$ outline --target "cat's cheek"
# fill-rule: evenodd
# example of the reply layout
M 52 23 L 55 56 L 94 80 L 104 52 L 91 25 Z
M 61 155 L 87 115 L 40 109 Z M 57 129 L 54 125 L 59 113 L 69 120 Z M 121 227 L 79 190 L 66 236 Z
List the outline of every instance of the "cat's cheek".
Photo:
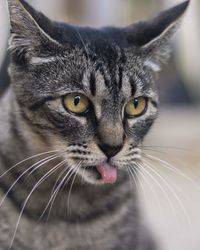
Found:
M 61 115 L 55 117 L 55 115 L 51 112 L 46 116 L 48 117 L 48 121 L 53 125 L 55 129 L 55 133 L 60 135 L 61 139 L 65 138 L 64 139 L 68 142 L 79 142 L 85 140 L 91 139 L 93 138 L 95 133 L 95 129 L 92 123 L 85 118 L 74 117 L 70 114 L 66 115 L 66 114 L 61 116 Z
M 152 118 L 142 120 L 134 121 L 130 119 L 130 121 L 128 121 L 125 127 L 126 132 L 128 137 L 132 139 L 133 140 L 135 145 L 137 145 L 143 140 L 145 136 L 148 132 L 152 126 L 154 121 L 154 119 Z

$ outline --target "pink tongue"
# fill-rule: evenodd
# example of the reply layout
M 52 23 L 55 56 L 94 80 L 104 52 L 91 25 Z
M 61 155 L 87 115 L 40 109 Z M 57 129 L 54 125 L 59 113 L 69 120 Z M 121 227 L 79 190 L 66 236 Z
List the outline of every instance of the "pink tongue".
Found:
M 117 171 L 116 167 L 113 166 L 106 163 L 102 164 L 101 164 L 96 167 L 98 172 L 99 172 L 104 182 L 105 183 L 114 184 L 117 180 Z

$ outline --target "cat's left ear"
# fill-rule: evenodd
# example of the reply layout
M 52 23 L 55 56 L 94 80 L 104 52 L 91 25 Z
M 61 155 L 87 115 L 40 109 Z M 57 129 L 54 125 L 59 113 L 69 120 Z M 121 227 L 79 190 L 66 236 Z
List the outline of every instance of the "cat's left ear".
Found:
M 160 13 L 155 17 L 148 20 L 135 23 L 132 25 L 128 26 L 126 30 L 127 34 L 127 41 L 130 47 L 134 46 L 134 47 L 138 48 L 141 55 L 144 61 L 145 66 L 150 67 L 154 71 L 159 71 L 162 63 L 166 61 L 170 54 L 171 49 L 170 43 L 179 25 L 183 15 L 188 7 L 190 1 L 186 1 L 174 7 L 164 11 Z
M 41 13 L 32 8 L 32 7 L 23 0 L 7 0 L 10 17 L 10 29 L 11 33 L 10 42 L 10 49 L 13 60 L 18 64 L 22 64 L 31 62 L 35 63 L 40 62 L 43 60 L 48 60 L 53 54 L 61 45 L 55 36 L 59 37 L 58 30 L 54 23 Z

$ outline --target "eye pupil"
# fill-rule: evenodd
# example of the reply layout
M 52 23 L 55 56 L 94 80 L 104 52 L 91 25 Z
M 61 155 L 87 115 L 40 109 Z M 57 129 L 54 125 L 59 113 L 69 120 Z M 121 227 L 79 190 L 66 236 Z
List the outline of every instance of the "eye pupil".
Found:
M 63 105 L 66 110 L 71 112 L 72 113 L 79 115 L 83 115 L 87 111 L 89 110 L 89 104 L 90 104 L 89 100 L 85 95 L 77 93 L 70 93 L 72 94 L 67 94 L 63 99 Z
M 74 99 L 74 104 L 76 107 L 79 103 L 81 98 L 80 96 L 76 96 Z
M 140 96 L 142 97 L 137 97 L 130 100 L 127 104 L 125 108 L 125 113 L 130 117 L 136 117 L 140 116 L 144 114 L 147 108 L 147 98 Z
M 138 98 L 135 98 L 133 101 L 133 103 L 136 110 L 139 104 L 139 102 Z

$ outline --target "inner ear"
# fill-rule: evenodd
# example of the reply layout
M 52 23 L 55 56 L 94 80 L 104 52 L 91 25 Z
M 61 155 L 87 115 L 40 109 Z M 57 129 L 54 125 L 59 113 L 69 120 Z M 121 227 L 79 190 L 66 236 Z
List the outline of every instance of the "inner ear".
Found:
M 8 4 L 10 16 L 11 32 L 10 45 L 10 49 L 13 60 L 18 64 L 24 64 L 28 62 L 32 56 L 40 56 L 40 52 L 42 51 L 45 58 L 45 51 L 47 52 L 47 56 L 51 56 L 49 55 L 54 53 L 55 47 L 62 47 L 61 43 L 56 39 L 59 38 L 58 31 L 59 29 L 57 28 L 55 23 L 50 20 L 44 15 L 34 9 L 23 0 L 8 0 Z

